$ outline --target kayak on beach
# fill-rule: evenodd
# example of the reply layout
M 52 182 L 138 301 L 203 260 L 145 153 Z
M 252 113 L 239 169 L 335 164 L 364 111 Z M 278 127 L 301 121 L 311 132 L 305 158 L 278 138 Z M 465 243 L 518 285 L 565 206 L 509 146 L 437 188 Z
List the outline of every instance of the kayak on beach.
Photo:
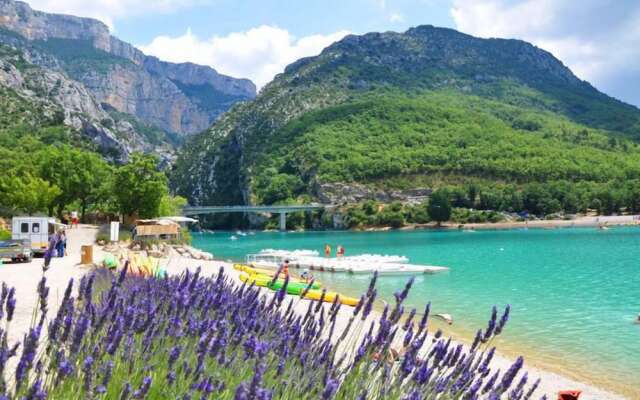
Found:
M 274 287 L 271 287 L 270 284 L 274 277 L 261 274 L 252 274 L 244 273 L 240 275 L 241 281 L 246 282 L 250 284 L 254 282 L 256 286 L 269 287 L 275 290 L 280 289 L 284 284 L 284 279 L 280 278 L 276 280 Z M 299 291 L 296 293 L 288 293 L 291 294 L 300 294 L 309 284 L 309 283 L 293 279 L 290 278 L 287 288 L 288 292 L 295 290 Z M 313 282 L 310 289 L 321 289 L 321 284 L 318 282 Z
M 237 270 L 245 273 L 249 275 L 260 275 L 268 277 L 270 281 L 277 272 L 276 270 L 272 270 L 256 268 L 247 265 L 239 264 L 234 264 L 233 268 Z M 289 279 L 291 283 L 292 282 L 302 283 L 306 286 L 310 281 L 300 278 L 294 277 L 290 275 Z M 314 281 L 312 288 L 320 288 L 322 284 L 318 281 Z M 284 278 L 278 278 L 282 280 Z
M 240 280 L 249 284 L 254 283 L 256 286 L 267 287 L 272 290 L 276 291 L 281 289 L 284 285 L 284 279 L 278 279 L 272 284 L 272 278 L 264 275 L 257 274 L 251 275 L 243 272 L 240 276 Z M 331 292 L 327 291 L 322 301 L 330 303 L 334 301 L 336 296 L 338 296 L 338 301 L 342 304 L 352 306 L 358 305 L 359 299 L 351 297 L 343 296 L 336 292 Z M 294 295 L 300 295 L 304 292 L 308 285 L 307 283 L 290 281 L 287 285 L 287 294 Z M 310 289 L 308 290 L 304 297 L 311 300 L 320 300 L 322 293 L 321 287 L 318 283 L 314 282 Z

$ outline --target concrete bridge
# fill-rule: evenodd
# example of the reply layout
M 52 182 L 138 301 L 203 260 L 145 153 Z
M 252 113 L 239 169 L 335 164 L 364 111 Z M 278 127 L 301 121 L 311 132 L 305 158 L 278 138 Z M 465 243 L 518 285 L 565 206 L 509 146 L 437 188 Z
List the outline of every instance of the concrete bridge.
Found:
M 225 213 L 246 213 L 250 212 L 259 213 L 263 213 L 280 214 L 280 230 L 282 231 L 286 230 L 286 214 L 293 212 L 305 212 L 317 210 L 321 210 L 334 207 L 333 205 L 310 204 L 308 205 L 282 205 L 260 206 L 186 206 L 181 210 L 184 216 L 206 214 Z

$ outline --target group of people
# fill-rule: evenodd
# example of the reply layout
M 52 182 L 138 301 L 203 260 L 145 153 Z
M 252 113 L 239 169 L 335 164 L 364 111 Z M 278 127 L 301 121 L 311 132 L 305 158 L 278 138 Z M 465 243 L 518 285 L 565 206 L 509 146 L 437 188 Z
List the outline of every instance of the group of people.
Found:
M 52 258 L 57 257 L 64 257 L 67 253 L 67 238 L 66 233 L 64 229 L 59 229 L 57 232 L 50 236 L 49 240 L 49 244 L 47 249 L 44 255 L 44 264 L 43 269 L 46 271 L 49 267 Z
M 73 228 L 78 228 L 79 224 L 79 220 L 78 213 L 77 211 L 73 211 L 68 215 L 64 215 L 61 222 L 66 225 L 70 225 L 72 229 Z
M 338 245 L 336 249 L 336 257 L 340 258 L 345 256 L 344 255 L 345 253 L 345 249 L 342 245 Z M 332 250 L 330 245 L 326 243 L 324 249 L 325 253 L 325 257 L 330 258 Z

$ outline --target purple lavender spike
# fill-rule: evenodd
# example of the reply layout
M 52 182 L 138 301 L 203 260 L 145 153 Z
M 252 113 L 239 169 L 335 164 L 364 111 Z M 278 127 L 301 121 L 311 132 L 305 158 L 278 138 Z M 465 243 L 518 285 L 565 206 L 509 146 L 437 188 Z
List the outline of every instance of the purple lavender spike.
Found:
M 133 398 L 137 399 L 141 399 L 145 397 L 149 390 L 152 382 L 152 378 L 149 376 L 145 376 L 147 377 L 144 377 L 140 387 L 133 394 Z
M 339 384 L 339 380 L 329 379 L 325 386 L 325 387 L 322 393 L 322 400 L 326 400 L 333 399 L 337 391 Z
M 503 330 L 505 326 L 509 319 L 510 312 L 511 306 L 507 305 L 503 314 L 500 320 L 495 329 L 495 334 L 496 336 L 500 334 Z
M 14 289 L 13 287 L 9 289 L 6 306 L 7 318 L 8 322 L 12 321 L 16 305 L 15 292 L 15 287 Z
M 524 363 L 523 357 L 518 357 L 516 361 L 512 365 L 509 369 L 504 375 L 501 381 L 500 386 L 501 391 L 504 392 L 508 390 L 519 371 L 522 367 Z
M 540 378 L 538 378 L 528 391 L 524 397 L 523 400 L 529 400 L 537 389 L 541 381 Z

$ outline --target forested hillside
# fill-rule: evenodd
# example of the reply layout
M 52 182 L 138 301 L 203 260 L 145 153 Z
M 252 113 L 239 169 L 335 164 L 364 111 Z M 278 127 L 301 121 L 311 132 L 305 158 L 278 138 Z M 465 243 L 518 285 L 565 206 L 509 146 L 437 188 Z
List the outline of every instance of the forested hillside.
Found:
M 256 101 L 235 107 L 207 132 L 192 140 L 180 156 L 173 175 L 173 186 L 195 204 L 261 204 L 318 201 L 347 202 L 373 200 L 385 202 L 388 193 L 419 188 L 431 190 L 445 187 L 455 206 L 550 215 L 559 211 L 573 213 L 593 208 L 607 214 L 621 209 L 640 210 L 638 191 L 640 172 L 640 110 L 604 95 L 577 77 L 550 54 L 522 41 L 476 38 L 451 30 L 424 26 L 403 33 L 374 33 L 361 36 L 350 36 L 324 50 L 321 55 L 297 61 L 262 90 Z

